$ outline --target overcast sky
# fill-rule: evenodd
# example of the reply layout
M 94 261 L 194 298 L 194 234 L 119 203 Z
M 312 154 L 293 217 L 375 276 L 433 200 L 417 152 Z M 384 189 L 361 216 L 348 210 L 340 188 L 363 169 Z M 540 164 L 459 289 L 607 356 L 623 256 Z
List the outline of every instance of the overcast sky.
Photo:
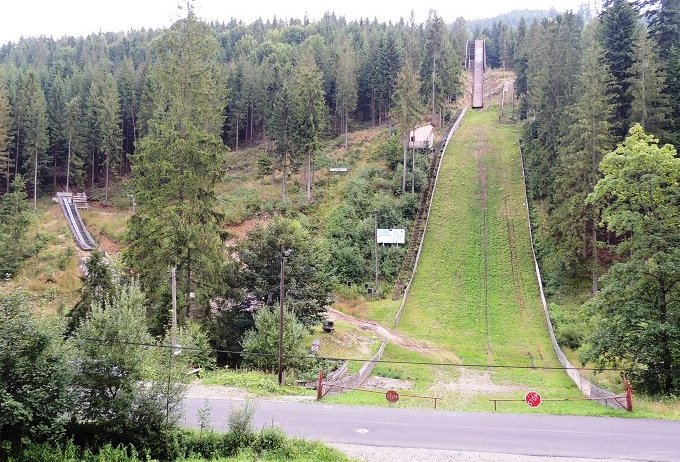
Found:
M 588 0 L 434 0 L 419 1 L 393 0 L 338 0 L 333 2 L 318 0 L 195 0 L 197 14 L 203 19 L 227 21 L 233 17 L 249 23 L 261 16 L 265 20 L 275 15 L 279 18 L 301 18 L 306 14 L 312 20 L 321 17 L 325 11 L 332 11 L 349 19 L 364 17 L 396 21 L 401 17 L 408 18 L 412 9 L 418 22 L 424 21 L 430 9 L 434 9 L 449 23 L 461 15 L 467 19 L 490 17 L 515 9 L 547 9 L 553 6 L 559 11 L 574 9 Z M 21 37 L 44 35 L 58 38 L 64 35 L 87 35 L 94 32 L 123 31 L 131 29 L 167 27 L 183 14 L 178 8 L 179 0 L 4 0 L 0 17 L 0 44 Z

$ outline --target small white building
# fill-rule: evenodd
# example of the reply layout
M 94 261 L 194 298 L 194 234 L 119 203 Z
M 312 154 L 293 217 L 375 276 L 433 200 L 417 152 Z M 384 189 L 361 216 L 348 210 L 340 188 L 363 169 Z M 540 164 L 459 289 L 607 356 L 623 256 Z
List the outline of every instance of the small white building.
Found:
M 433 124 L 427 123 L 415 127 L 410 133 L 409 144 L 409 149 L 427 149 L 432 150 L 434 146 L 434 129 Z

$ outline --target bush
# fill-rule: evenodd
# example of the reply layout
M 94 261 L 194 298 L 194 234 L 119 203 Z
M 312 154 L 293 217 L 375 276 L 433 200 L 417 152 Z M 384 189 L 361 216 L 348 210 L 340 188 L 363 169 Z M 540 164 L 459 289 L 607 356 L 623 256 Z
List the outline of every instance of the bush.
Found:
M 259 453 L 279 451 L 286 448 L 287 438 L 280 428 L 274 427 L 268 427 L 261 430 L 257 436 L 252 446 L 253 451 Z
M 278 348 L 279 316 L 279 310 L 272 307 L 263 307 L 255 316 L 255 329 L 246 332 L 243 339 L 244 357 L 244 362 L 258 369 L 271 372 L 276 369 L 278 362 L 277 354 Z M 305 327 L 297 320 L 291 311 L 285 310 L 284 317 L 283 347 L 284 369 L 305 369 L 307 352 L 303 342 L 306 331 Z
M 257 170 L 259 175 L 262 176 L 270 175 L 273 170 L 273 162 L 272 157 L 264 153 L 258 157 L 257 162 Z
M 251 402 L 247 401 L 242 407 L 232 409 L 228 417 L 228 422 L 229 432 L 223 436 L 223 445 L 226 455 L 234 455 L 241 449 L 251 446 L 255 440 L 255 434 L 253 428 L 253 419 L 255 408 Z
M 207 432 L 198 433 L 192 432 L 185 434 L 185 438 L 183 442 L 184 447 L 184 451 L 189 457 L 194 456 L 198 456 L 209 459 L 218 458 L 225 454 L 225 447 L 222 434 Z
M 27 438 L 37 442 L 56 439 L 62 434 L 67 412 L 70 407 L 69 390 L 72 377 L 68 351 L 63 345 L 60 325 L 48 326 L 37 321 L 32 315 L 32 307 L 26 295 L 19 292 L 0 295 L 0 369 L 0 441 L 16 451 Z M 0 448 L 0 460 L 2 457 L 2 448 Z

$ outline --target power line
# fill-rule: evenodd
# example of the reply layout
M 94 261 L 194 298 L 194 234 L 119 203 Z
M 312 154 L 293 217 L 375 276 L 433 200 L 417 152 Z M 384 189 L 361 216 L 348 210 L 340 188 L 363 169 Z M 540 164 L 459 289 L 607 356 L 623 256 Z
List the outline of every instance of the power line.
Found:
M 501 369 L 536 370 L 559 371 L 570 370 L 600 372 L 604 371 L 625 372 L 635 372 L 680 373 L 680 369 L 642 369 L 610 367 L 606 368 L 599 368 L 575 367 L 567 368 L 559 366 L 504 365 L 473 363 L 462 363 L 415 361 L 393 360 L 372 360 L 368 358 L 358 358 L 311 356 L 312 359 L 333 361 L 364 362 L 370 361 L 379 364 L 395 364 L 445 367 L 459 367 Z M 195 347 L 176 346 L 159 343 L 151 343 L 101 339 L 80 337 L 78 340 L 109 345 L 126 345 L 168 349 L 179 349 L 193 351 L 210 351 L 214 353 L 230 354 L 243 356 L 245 352 L 236 350 L 206 349 Z M 276 357 L 278 353 L 261 353 L 253 352 L 247 354 L 262 357 Z M 310 359 L 310 356 L 292 355 L 287 355 L 286 358 L 297 359 Z

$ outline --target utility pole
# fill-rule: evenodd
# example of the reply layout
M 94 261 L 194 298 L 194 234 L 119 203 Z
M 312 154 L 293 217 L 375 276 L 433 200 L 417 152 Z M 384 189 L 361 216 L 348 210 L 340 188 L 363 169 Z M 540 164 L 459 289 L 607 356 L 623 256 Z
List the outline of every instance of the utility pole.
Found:
M 375 288 L 374 293 L 376 297 L 379 292 L 379 253 L 378 255 L 379 250 L 377 234 L 378 226 L 378 211 L 376 208 L 374 211 L 374 229 L 375 251 Z
M 432 80 L 432 122 L 434 125 L 435 121 L 435 84 L 436 62 L 436 47 L 433 46 L 433 57 Z
M 414 193 L 415 191 L 415 181 L 416 177 L 415 168 L 416 163 L 415 162 L 415 126 L 417 122 L 413 124 L 412 131 L 411 141 L 412 145 L 412 185 L 411 192 Z
M 284 319 L 284 307 L 285 285 L 285 263 L 292 253 L 291 249 L 283 250 L 282 248 L 281 253 L 280 284 L 280 311 L 279 315 L 278 350 L 278 384 L 282 386 L 283 380 L 283 341 Z

